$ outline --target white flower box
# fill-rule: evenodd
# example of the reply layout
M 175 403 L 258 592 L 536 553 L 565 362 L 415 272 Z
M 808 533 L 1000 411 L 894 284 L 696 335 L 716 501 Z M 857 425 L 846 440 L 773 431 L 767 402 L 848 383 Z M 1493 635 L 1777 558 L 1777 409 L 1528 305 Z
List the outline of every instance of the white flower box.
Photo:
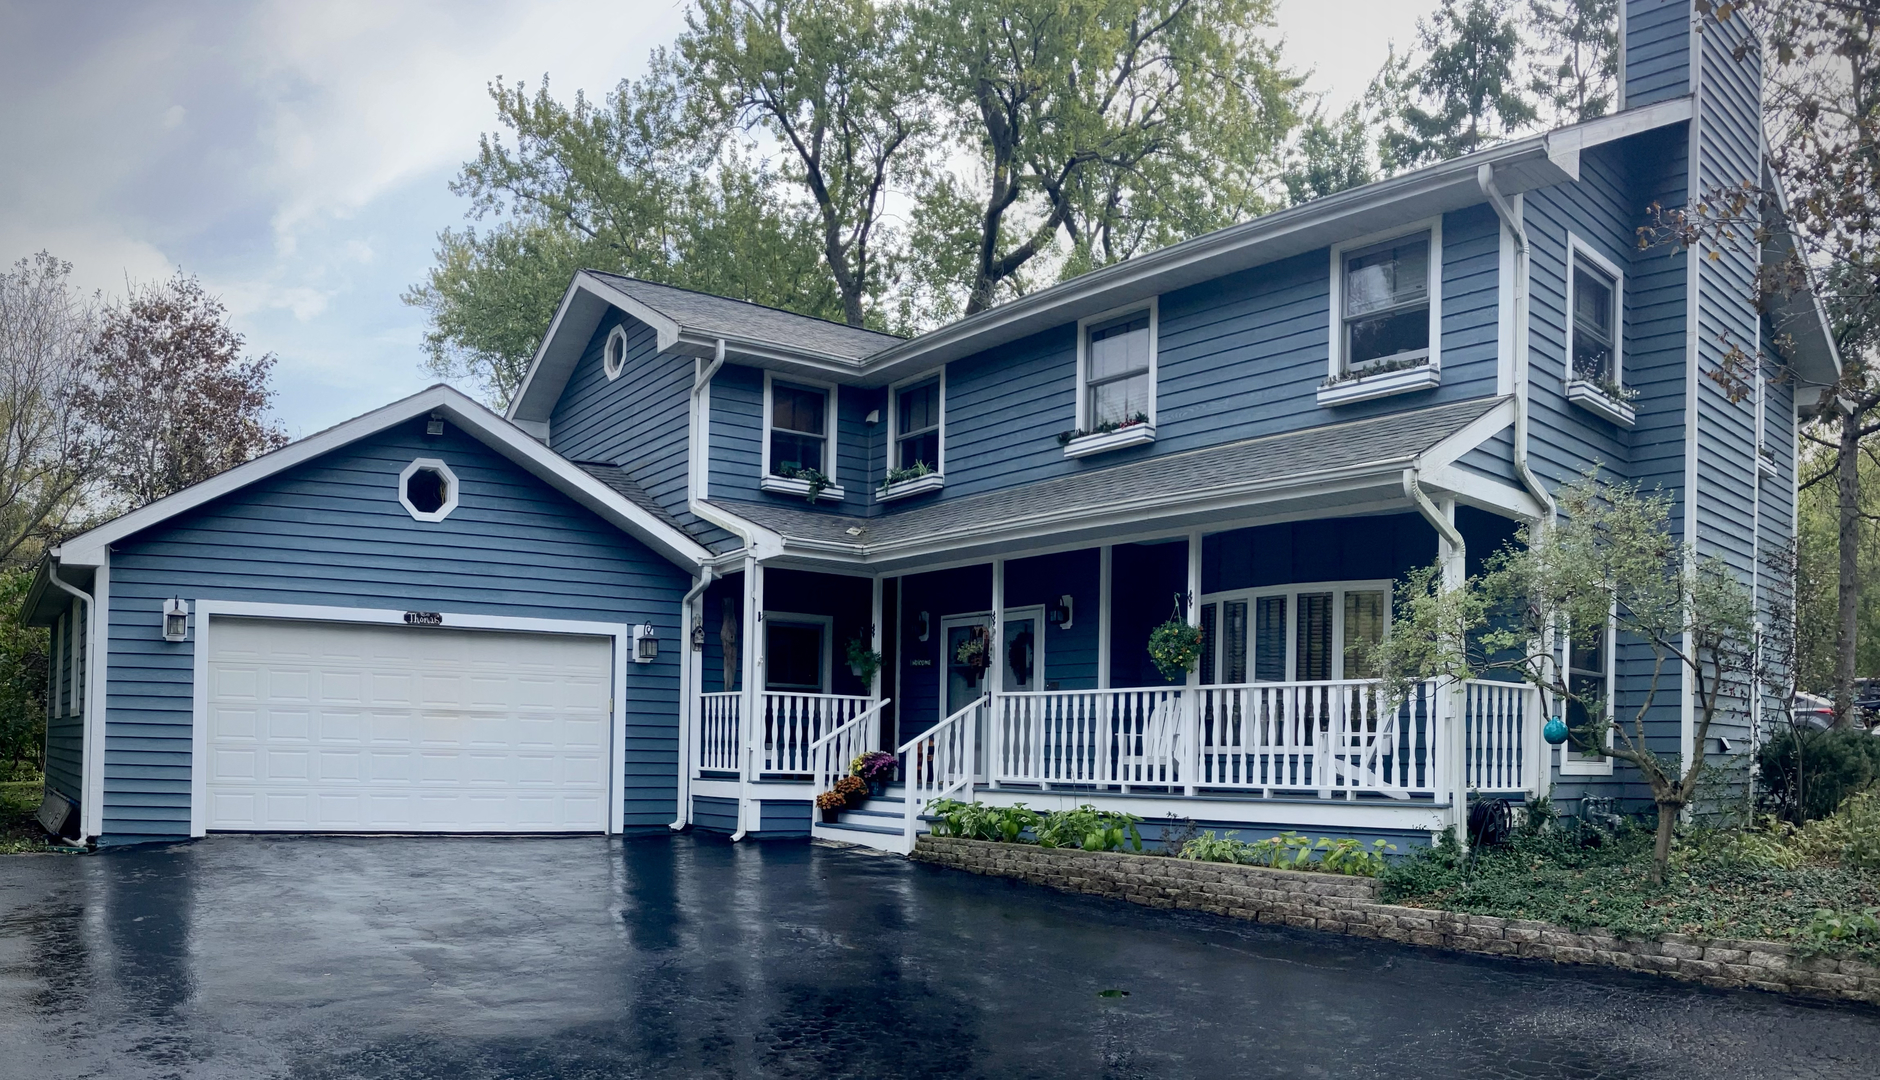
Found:
M 1064 445 L 1064 453 L 1067 458 L 1080 458 L 1134 446 L 1152 443 L 1156 437 L 1154 423 L 1137 423 L 1111 432 L 1085 435 L 1072 439 Z
M 1338 406 L 1435 388 L 1440 384 L 1440 369 L 1426 363 L 1418 367 L 1366 375 L 1320 387 L 1317 392 L 1317 403 L 1322 406 Z
M 760 482 L 760 490 L 769 493 L 794 496 L 808 500 L 811 485 L 807 480 L 769 476 L 764 476 Z M 845 497 L 845 491 L 840 485 L 830 485 L 822 488 L 815 499 L 818 504 L 824 501 L 841 502 Z
M 936 472 L 886 485 L 878 491 L 877 500 L 883 502 L 898 500 L 927 492 L 940 490 L 944 483 L 943 475 Z
M 1620 427 L 1629 429 L 1635 425 L 1636 413 L 1632 405 L 1624 401 L 1616 400 L 1595 384 L 1584 380 L 1574 379 L 1567 382 L 1566 395 L 1569 402 Z

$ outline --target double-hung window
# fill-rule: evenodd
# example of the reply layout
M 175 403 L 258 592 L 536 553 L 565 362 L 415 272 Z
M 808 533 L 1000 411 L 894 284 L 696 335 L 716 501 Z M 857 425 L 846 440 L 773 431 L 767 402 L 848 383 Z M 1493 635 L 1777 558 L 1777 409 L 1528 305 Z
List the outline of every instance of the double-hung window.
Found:
M 1341 344 L 1344 372 L 1353 375 L 1384 367 L 1400 367 L 1431 358 L 1431 306 L 1432 232 L 1420 232 L 1344 253 L 1341 280 Z
M 1150 312 L 1141 311 L 1087 329 L 1085 387 L 1085 427 L 1093 431 L 1104 425 L 1125 425 L 1140 417 L 1148 417 L 1152 404 L 1153 380 Z
M 1610 738 L 1605 732 L 1612 715 L 1614 673 L 1612 649 L 1612 625 L 1607 623 L 1596 627 L 1576 628 L 1570 637 L 1567 654 L 1567 679 L 1571 696 L 1566 704 L 1566 719 L 1570 733 L 1565 760 L 1567 767 L 1577 766 L 1579 771 L 1606 771 L 1611 763 L 1594 748 Z
M 771 384 L 768 469 L 773 476 L 788 477 L 810 470 L 826 475 L 830 473 L 827 451 L 828 408 L 829 392 L 823 389 L 795 385 L 778 381 Z
M 941 450 L 942 392 L 940 378 L 936 377 L 895 391 L 895 431 L 893 468 L 907 470 L 923 465 L 934 472 L 941 469 Z
M 1603 385 L 1617 383 L 1614 311 L 1615 285 L 1613 277 L 1577 258 L 1573 278 L 1573 323 L 1572 374 L 1574 378 Z

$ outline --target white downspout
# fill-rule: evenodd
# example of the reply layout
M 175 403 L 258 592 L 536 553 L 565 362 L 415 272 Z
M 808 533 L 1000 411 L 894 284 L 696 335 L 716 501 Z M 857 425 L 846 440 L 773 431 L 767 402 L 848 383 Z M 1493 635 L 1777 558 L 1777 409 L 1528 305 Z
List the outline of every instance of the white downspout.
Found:
M 681 660 L 681 725 L 679 733 L 676 818 L 668 827 L 678 832 L 691 823 L 690 783 L 691 777 L 691 737 L 697 721 L 699 674 L 694 672 L 700 661 L 695 659 L 692 645 L 693 605 L 714 580 L 715 567 L 706 562 L 701 568 L 699 581 L 683 597 L 681 603 L 681 638 L 679 645 Z
M 79 836 L 100 836 L 99 822 L 86 820 L 85 805 L 94 801 L 102 807 L 102 799 L 93 800 L 90 796 L 94 794 L 83 787 L 91 779 L 92 771 L 88 766 L 93 754 L 103 754 L 103 725 L 99 724 L 94 738 L 93 711 L 98 708 L 94 674 L 97 668 L 98 644 L 96 606 L 91 595 L 62 580 L 58 575 L 58 562 L 50 557 L 47 563 L 48 582 L 57 588 L 82 602 L 85 619 L 86 650 L 81 729 L 84 733 L 82 747 L 80 773 L 81 780 Z

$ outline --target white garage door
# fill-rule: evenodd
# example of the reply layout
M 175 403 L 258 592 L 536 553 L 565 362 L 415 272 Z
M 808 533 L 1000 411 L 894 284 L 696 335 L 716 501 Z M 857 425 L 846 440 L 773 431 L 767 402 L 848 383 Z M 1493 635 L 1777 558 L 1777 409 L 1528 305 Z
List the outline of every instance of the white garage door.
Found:
M 209 632 L 207 830 L 430 832 L 505 832 L 604 831 L 607 813 L 612 641 L 593 637 L 215 617 Z

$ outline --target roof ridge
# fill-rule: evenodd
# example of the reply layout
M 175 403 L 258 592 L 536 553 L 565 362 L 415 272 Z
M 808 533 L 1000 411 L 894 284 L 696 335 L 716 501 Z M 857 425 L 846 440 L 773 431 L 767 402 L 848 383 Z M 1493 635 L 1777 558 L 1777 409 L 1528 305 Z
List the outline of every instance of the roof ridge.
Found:
M 858 331 L 901 341 L 913 340 L 900 334 L 851 325 L 847 323 L 743 299 L 615 272 L 586 268 L 585 272 L 602 275 L 610 278 L 667 289 L 716 300 L 745 305 L 760 309 L 818 322 L 845 330 Z

